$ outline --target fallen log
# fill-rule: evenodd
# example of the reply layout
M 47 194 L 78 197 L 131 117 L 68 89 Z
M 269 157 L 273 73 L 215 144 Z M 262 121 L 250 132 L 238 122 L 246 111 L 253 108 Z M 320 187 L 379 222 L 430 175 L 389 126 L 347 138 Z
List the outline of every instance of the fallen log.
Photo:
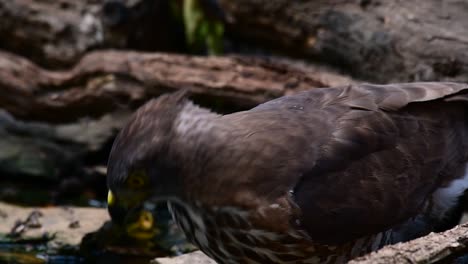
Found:
M 434 81 L 450 80 L 463 82 L 468 80 L 468 41 L 466 37 L 468 33 L 468 5 L 462 0 L 449 1 L 427 0 L 398 1 L 360 0 L 349 1 L 339 0 L 328 1 L 252 0 L 233 1 L 229 0 L 218 0 L 227 16 L 228 26 L 227 31 L 242 37 L 247 41 L 254 41 L 303 58 L 308 57 L 315 60 L 340 67 L 357 78 L 373 82 Z
M 238 1 L 218 0 L 225 17 L 227 37 L 237 44 L 251 43 L 260 48 L 271 47 L 285 53 L 339 67 L 356 78 L 374 82 L 435 81 L 467 81 L 468 41 L 465 37 L 468 32 L 467 5 L 461 0 L 445 2 L 434 0 L 416 0 L 403 2 L 370 0 L 333 1 L 243 0 Z M 114 48 L 154 51 L 186 51 L 182 21 L 177 21 L 171 13 L 168 1 L 152 0 L 120 1 L 95 0 L 79 1 L 68 0 L 56 1 L 37 1 L 31 0 L 9 1 L 2 0 L 0 4 L 0 13 L 2 20 L 0 27 L 0 48 L 28 57 L 33 61 L 49 68 L 61 68 L 72 65 L 90 50 Z
M 312 88 L 349 84 L 352 80 L 322 67 L 306 65 L 268 58 L 236 57 L 196 57 L 179 55 L 114 51 L 90 52 L 73 69 L 62 71 L 51 71 L 43 69 L 23 58 L 8 53 L 0 52 L 0 106 L 18 118 L 51 122 L 69 122 L 84 117 L 96 117 L 120 109 L 138 105 L 149 98 L 170 91 L 183 88 L 189 89 L 195 97 L 199 96 L 201 101 L 207 101 L 213 106 L 220 102 L 229 105 L 235 110 L 251 107 L 257 104 L 276 97 Z
M 71 0 L 49 1 L 25 0 L 0 0 L 0 14 L 2 21 L 0 25 L 0 48 L 27 57 L 40 65 L 50 68 L 62 68 L 72 65 L 90 50 L 109 48 L 135 49 L 150 51 L 181 51 L 185 46 L 182 21 L 176 21 L 170 11 L 169 1 L 163 0 L 139 0 L 125 1 L 103 0 L 87 0 L 79 1 Z

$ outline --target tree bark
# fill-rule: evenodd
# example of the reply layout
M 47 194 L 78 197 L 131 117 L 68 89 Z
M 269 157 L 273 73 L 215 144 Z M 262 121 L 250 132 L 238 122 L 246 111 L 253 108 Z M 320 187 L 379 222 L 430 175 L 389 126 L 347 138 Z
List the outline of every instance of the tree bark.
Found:
M 468 41 L 464 36 L 468 35 L 468 5 L 462 0 L 447 1 L 429 0 L 395 1 L 367 0 L 300 1 L 278 0 L 218 0 L 225 14 L 228 35 L 240 36 L 244 40 L 259 43 L 304 58 L 338 67 L 351 74 L 356 78 L 374 82 L 431 81 L 467 81 Z M 178 21 L 171 15 L 168 1 L 152 0 L 122 1 L 91 0 L 81 1 L 68 0 L 56 1 L 26 0 L 10 1 L 0 0 L 0 13 L 2 20 L 0 27 L 0 47 L 31 58 L 34 62 L 49 68 L 71 66 L 89 50 L 108 48 L 126 48 L 150 51 L 180 51 L 185 49 L 182 21 Z
M 206 103 L 208 97 L 208 107 L 221 103 L 231 110 L 244 109 L 273 98 L 307 89 L 349 84 L 351 79 L 323 68 L 302 65 L 268 59 L 241 57 L 194 57 L 178 55 L 111 51 L 88 53 L 73 69 L 62 71 L 51 71 L 45 70 L 18 56 L 0 52 L 0 106 L 16 117 L 27 120 L 39 120 L 51 122 L 71 122 L 83 117 L 96 117 L 129 106 L 137 106 L 149 98 L 170 91 L 186 87 L 193 93 L 196 100 Z
M 64 0 L 56 1 L 34 0 L 0 0 L 0 48 L 27 57 L 36 63 L 49 68 L 62 68 L 72 65 L 90 50 L 109 48 L 121 48 L 151 51 L 179 51 L 185 48 L 184 34 L 182 21 L 177 21 L 170 12 L 169 1 L 163 0 L 125 0 L 121 1 L 99 0 Z
M 451 263 L 458 257 L 462 256 L 468 252 L 468 224 L 463 224 L 452 229 L 441 233 L 432 233 L 426 236 L 404 243 L 400 243 L 384 247 L 378 251 L 350 261 L 349 264 L 400 264 L 409 263 L 413 264 L 432 263 Z M 464 262 L 456 262 L 459 263 L 466 263 Z
M 226 14 L 230 30 L 243 37 L 281 49 L 282 51 L 340 67 L 357 78 L 375 82 L 430 81 L 454 80 L 462 82 L 468 80 L 468 15 L 468 5 L 466 1 L 460 0 L 449 1 L 427 0 L 396 1 L 362 0 L 347 1 L 343 0 L 315 0 L 301 1 L 279 0 L 219 0 Z

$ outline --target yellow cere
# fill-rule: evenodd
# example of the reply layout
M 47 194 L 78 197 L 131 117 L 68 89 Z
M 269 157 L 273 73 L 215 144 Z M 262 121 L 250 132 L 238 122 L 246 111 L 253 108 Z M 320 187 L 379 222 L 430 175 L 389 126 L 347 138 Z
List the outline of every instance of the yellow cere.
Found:
M 115 200 L 114 196 L 112 192 L 112 191 L 109 190 L 108 192 L 107 201 L 108 205 L 112 206 L 114 204 Z

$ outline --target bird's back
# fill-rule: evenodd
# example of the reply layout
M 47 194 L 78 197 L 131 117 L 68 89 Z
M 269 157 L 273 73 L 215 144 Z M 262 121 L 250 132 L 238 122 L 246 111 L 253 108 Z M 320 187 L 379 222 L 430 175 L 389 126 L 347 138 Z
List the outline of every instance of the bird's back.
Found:
M 292 188 L 294 201 L 300 209 L 298 229 L 305 229 L 314 240 L 333 244 L 341 243 L 388 229 L 420 214 L 436 190 L 450 185 L 452 181 L 464 176 L 468 157 L 467 85 L 447 83 L 412 83 L 389 85 L 366 85 L 314 90 L 272 101 L 253 109 L 245 114 L 250 123 L 258 122 L 257 128 L 266 122 L 275 133 L 265 127 L 265 135 L 258 134 L 259 138 L 271 138 L 280 149 L 269 162 L 274 163 L 278 160 L 283 167 L 278 169 L 278 175 L 263 175 L 283 187 Z M 450 207 L 437 213 L 446 214 Z M 266 121 L 261 121 L 261 116 L 265 116 Z

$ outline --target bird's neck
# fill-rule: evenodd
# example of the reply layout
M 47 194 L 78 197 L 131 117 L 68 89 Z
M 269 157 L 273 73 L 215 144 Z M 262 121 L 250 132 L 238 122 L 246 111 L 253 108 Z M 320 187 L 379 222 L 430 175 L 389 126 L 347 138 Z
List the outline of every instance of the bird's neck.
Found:
M 198 186 L 197 184 L 204 182 L 215 185 L 217 181 L 222 179 L 212 179 L 213 175 L 217 175 L 217 178 L 227 176 L 228 172 L 220 174 L 217 171 L 224 165 L 229 164 L 231 157 L 236 156 L 236 152 L 242 152 L 241 149 L 232 147 L 232 140 L 236 138 L 237 133 L 242 133 L 236 129 L 235 125 L 225 121 L 221 115 L 212 112 L 208 110 L 189 103 L 187 103 L 180 112 L 174 122 L 173 129 L 174 136 L 172 145 L 177 152 L 175 158 L 181 170 L 180 180 L 185 182 L 184 186 L 190 186 L 188 190 L 183 190 L 184 194 L 189 193 L 195 190 L 201 190 L 210 186 Z
M 199 107 L 189 102 L 187 102 L 178 114 L 173 124 L 173 137 L 172 148 L 175 153 L 174 159 L 181 170 L 181 174 L 180 177 L 183 177 L 183 181 L 188 177 L 197 177 L 199 173 L 203 170 L 202 165 L 211 153 L 207 148 L 211 148 L 211 144 L 217 141 L 213 139 L 213 138 L 216 133 L 213 127 L 216 123 L 216 121 L 221 116 L 206 109 Z
M 195 105 L 188 101 L 182 108 L 178 114 L 174 122 L 173 126 L 174 132 L 176 137 L 187 141 L 195 141 L 208 135 L 209 135 L 216 121 L 221 115 L 214 113 L 207 109 L 199 107 Z M 189 142 L 194 143 L 196 142 Z

